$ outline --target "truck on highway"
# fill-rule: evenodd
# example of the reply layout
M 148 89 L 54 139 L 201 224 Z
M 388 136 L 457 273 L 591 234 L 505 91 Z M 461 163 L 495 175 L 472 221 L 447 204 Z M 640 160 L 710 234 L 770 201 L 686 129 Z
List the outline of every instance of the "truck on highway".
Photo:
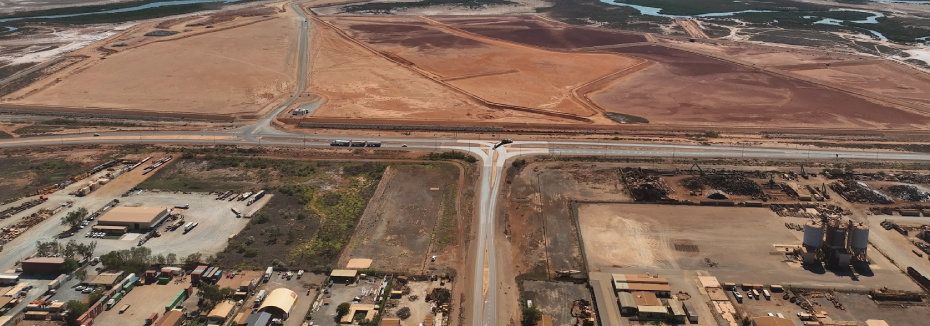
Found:
M 496 149 L 501 146 L 513 143 L 513 140 L 509 139 L 504 139 L 500 141 L 500 142 L 493 146 L 493 149 Z
M 379 141 L 367 141 L 365 144 L 366 147 L 381 147 L 381 142 Z
M 354 141 L 350 141 L 350 147 L 364 147 L 366 146 L 366 142 L 364 141 L 358 141 L 352 140 Z
M 330 146 L 334 146 L 349 147 L 351 144 L 351 142 L 347 140 L 335 140 L 331 142 Z

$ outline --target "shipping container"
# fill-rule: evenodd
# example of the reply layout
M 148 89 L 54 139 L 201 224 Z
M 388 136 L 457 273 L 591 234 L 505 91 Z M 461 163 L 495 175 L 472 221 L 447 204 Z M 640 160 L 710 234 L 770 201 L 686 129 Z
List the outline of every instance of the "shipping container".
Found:
M 158 313 L 153 313 L 148 317 L 146 318 L 145 323 L 146 326 L 149 326 L 153 324 L 156 319 L 157 321 L 158 315 Z

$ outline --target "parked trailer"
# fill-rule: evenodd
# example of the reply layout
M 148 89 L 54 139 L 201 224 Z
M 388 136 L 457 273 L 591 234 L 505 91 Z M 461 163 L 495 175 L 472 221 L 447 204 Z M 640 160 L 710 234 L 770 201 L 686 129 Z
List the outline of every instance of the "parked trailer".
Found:
M 351 142 L 347 140 L 333 140 L 330 145 L 333 146 L 349 147 L 351 144 Z
M 196 227 L 199 224 L 194 222 L 189 222 L 188 225 L 186 225 L 183 233 L 186 234 Z
M 253 193 L 254 192 L 248 191 L 250 192 L 243 193 L 240 198 L 239 201 L 242 201 L 249 198 Z
M 231 208 L 231 210 L 236 216 L 237 217 L 241 217 L 241 212 L 235 208 Z

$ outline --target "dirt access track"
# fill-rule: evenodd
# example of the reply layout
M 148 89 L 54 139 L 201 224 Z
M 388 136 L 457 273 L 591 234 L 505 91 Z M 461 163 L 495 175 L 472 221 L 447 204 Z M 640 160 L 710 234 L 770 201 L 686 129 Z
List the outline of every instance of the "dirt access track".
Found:
M 98 109 L 107 114 L 124 112 L 128 115 L 157 113 L 166 116 L 202 115 L 253 118 L 292 92 L 296 81 L 297 36 L 299 23 L 295 15 L 282 11 L 281 7 L 258 7 L 217 13 L 208 16 L 143 23 L 69 55 L 80 61 L 3 98 L 0 103 L 18 108 L 31 108 L 42 111 L 71 111 L 94 112 Z M 170 31 L 177 34 L 169 36 L 144 36 L 151 31 Z

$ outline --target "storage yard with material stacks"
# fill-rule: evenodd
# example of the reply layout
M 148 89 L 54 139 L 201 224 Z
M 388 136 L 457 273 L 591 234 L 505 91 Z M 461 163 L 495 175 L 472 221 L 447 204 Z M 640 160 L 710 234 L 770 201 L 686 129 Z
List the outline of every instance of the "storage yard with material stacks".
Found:
M 928 271 L 930 252 L 930 226 L 906 216 L 870 216 L 875 207 L 897 207 L 919 203 L 921 186 L 906 183 L 919 177 L 910 175 L 872 187 L 876 173 L 843 174 L 833 170 L 805 167 L 756 171 L 749 168 L 684 165 L 644 168 L 629 164 L 595 163 L 582 167 L 568 163 L 529 163 L 514 177 L 512 189 L 531 199 L 527 203 L 511 194 L 512 207 L 528 206 L 544 218 L 543 256 L 550 265 L 537 266 L 529 276 L 567 284 L 586 272 L 601 325 L 653 320 L 697 324 L 739 325 L 744 317 L 759 324 L 784 321 L 792 325 L 861 325 L 868 319 L 887 320 L 890 324 L 917 325 L 914 321 L 886 310 L 895 306 L 914 314 L 926 310 L 927 299 L 921 279 L 930 287 L 930 280 L 911 265 Z M 574 268 L 553 268 L 554 260 L 567 246 L 551 246 L 561 237 L 577 234 L 585 265 Z M 520 298 L 539 298 L 531 302 L 558 320 L 561 313 L 543 308 L 554 304 L 569 306 L 571 299 L 539 297 L 536 290 L 524 289 Z M 577 190 L 561 191 L 562 198 L 552 203 L 547 194 L 548 188 Z M 510 212 L 510 228 L 526 214 L 517 209 Z M 570 213 L 562 216 L 552 209 L 540 208 L 539 204 L 568 208 Z M 659 303 L 642 299 L 644 295 L 659 297 Z M 606 195 L 620 188 L 625 195 Z M 909 203 L 898 203 L 901 196 L 910 199 Z M 527 251 L 523 257 L 533 257 L 533 251 Z M 854 184 L 859 190 L 844 191 Z M 605 193 L 592 200 L 594 192 Z M 565 230 L 575 224 L 579 230 Z M 533 212 L 524 218 L 535 219 Z M 852 198 L 872 198 L 860 201 Z

